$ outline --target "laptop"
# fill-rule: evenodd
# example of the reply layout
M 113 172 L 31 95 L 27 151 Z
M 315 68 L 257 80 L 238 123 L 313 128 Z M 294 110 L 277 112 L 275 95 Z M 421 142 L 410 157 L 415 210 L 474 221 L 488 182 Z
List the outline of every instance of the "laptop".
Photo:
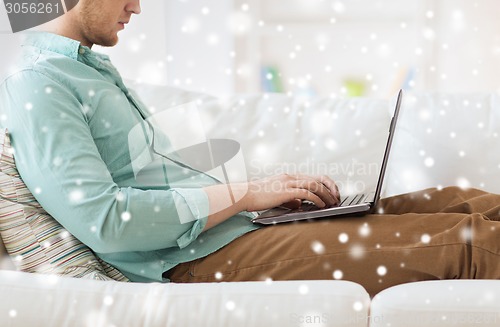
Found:
M 270 209 L 260 213 L 257 217 L 252 219 L 252 223 L 268 225 L 280 223 L 322 218 L 349 215 L 362 215 L 373 212 L 379 200 L 382 188 L 383 181 L 393 140 L 396 124 L 398 119 L 403 95 L 403 91 L 401 89 L 398 94 L 394 113 L 389 128 L 389 135 L 377 184 L 375 191 L 364 194 L 358 194 L 342 197 L 339 204 L 334 206 L 322 208 L 317 207 L 312 202 L 303 201 L 299 208 L 293 209 L 281 206 Z

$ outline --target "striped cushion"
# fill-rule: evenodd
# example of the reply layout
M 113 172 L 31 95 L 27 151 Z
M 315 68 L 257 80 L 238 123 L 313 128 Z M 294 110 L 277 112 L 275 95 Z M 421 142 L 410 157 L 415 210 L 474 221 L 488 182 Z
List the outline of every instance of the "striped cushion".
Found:
M 6 129 L 1 129 L 0 134 L 0 234 L 7 250 L 18 270 L 36 273 L 56 274 L 89 279 L 127 281 L 129 280 L 115 268 L 95 256 L 91 250 L 67 231 L 39 205 L 20 177 L 15 165 L 10 139 Z

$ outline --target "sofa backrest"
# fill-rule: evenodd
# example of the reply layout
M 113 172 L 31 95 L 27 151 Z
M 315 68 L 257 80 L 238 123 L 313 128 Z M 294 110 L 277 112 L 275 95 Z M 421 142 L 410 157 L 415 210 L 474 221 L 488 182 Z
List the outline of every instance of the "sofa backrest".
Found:
M 248 178 L 262 177 L 283 172 L 315 174 L 328 174 L 340 182 L 343 193 L 369 190 L 375 188 L 395 99 L 341 98 L 319 98 L 307 99 L 279 94 L 249 95 L 236 95 L 223 99 L 217 99 L 168 87 L 144 85 L 131 85 L 136 88 L 143 101 L 157 111 L 195 100 L 203 126 L 208 138 L 229 138 L 237 140 L 241 145 L 245 159 Z M 450 94 L 405 92 L 400 119 L 384 183 L 384 196 L 404 193 L 431 187 L 454 185 L 479 188 L 500 194 L 500 96 L 493 93 L 473 94 L 460 93 Z
M 400 128 L 396 137 L 386 185 L 391 194 L 405 193 L 424 188 L 454 185 L 466 188 L 473 187 L 500 194 L 500 96 L 494 93 L 472 94 L 438 94 L 427 93 L 425 94 L 407 94 L 403 104 Z
M 179 104 L 195 102 L 198 109 L 197 117 L 190 116 L 185 122 L 186 131 L 194 119 L 198 119 L 203 127 L 206 138 L 226 138 L 235 140 L 240 144 L 246 165 L 246 179 L 254 179 L 283 173 L 316 175 L 325 174 L 334 177 L 344 193 L 362 192 L 375 187 L 384 150 L 390 118 L 394 108 L 389 105 L 389 101 L 363 98 L 347 99 L 316 98 L 309 99 L 278 94 L 235 95 L 225 98 L 215 98 L 197 93 L 192 93 L 168 87 L 139 84 L 129 85 L 135 89 L 145 104 L 157 114 L 164 110 L 178 110 Z M 166 134 L 170 137 L 172 132 L 167 129 Z

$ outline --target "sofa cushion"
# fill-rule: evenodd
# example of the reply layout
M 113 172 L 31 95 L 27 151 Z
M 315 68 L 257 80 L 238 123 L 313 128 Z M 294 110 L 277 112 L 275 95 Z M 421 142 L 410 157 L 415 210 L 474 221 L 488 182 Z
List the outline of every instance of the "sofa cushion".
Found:
M 0 234 L 6 249 L 18 270 L 29 272 L 56 274 L 69 276 L 102 280 L 108 280 L 129 281 L 126 277 L 113 267 L 96 257 L 91 250 L 67 231 L 52 217 L 43 209 L 23 182 L 16 168 L 13 154 L 15 150 L 11 147 L 9 135 L 6 129 L 1 129 L 0 134 Z
M 99 326 L 199 326 L 233 327 L 277 326 L 304 327 L 320 326 L 327 327 L 367 327 L 370 299 L 365 289 L 357 283 L 340 280 L 288 281 L 201 283 L 131 283 L 95 282 L 88 280 L 6 271 L 0 271 L 0 294 L 9 294 L 9 297 L 0 296 L 0 308 L 5 308 L 0 317 L 0 326 L 67 326 L 76 327 Z
M 500 325 L 500 308 L 498 301 L 500 294 L 500 281 L 496 280 L 441 280 L 439 281 L 423 281 L 398 285 L 384 290 L 375 296 L 372 301 L 370 311 L 370 327 L 400 326 L 411 327 L 423 326 L 430 327 L 442 327 L 446 326 L 461 327 L 479 326 L 484 327 L 495 327 Z

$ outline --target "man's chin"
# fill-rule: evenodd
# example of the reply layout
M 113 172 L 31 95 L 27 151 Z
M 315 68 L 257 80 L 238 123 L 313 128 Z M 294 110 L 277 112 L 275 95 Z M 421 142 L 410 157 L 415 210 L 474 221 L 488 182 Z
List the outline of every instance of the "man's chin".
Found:
M 116 45 L 118 43 L 119 39 L 117 35 L 116 35 L 112 38 L 104 38 L 97 40 L 94 44 L 105 47 L 112 47 Z

